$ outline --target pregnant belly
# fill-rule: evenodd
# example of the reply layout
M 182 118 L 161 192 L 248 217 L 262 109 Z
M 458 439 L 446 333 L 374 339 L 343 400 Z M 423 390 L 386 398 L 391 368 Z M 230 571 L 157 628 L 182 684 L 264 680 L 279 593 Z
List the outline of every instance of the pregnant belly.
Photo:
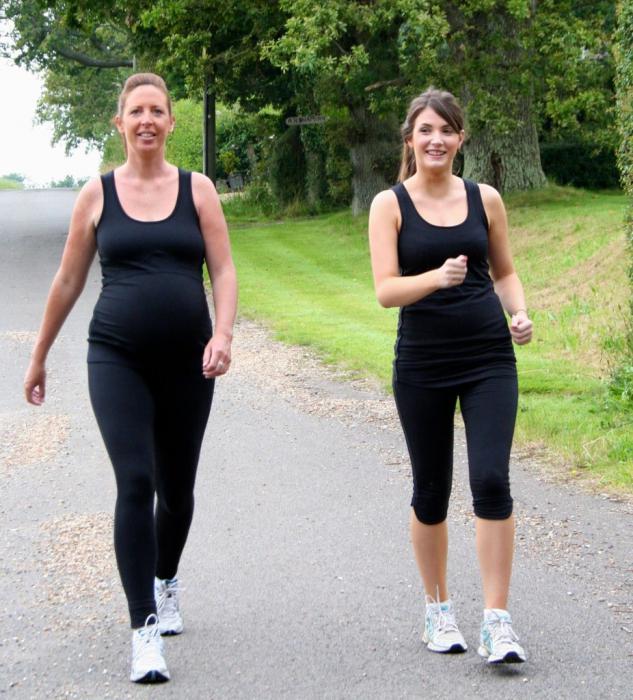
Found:
M 179 274 L 155 273 L 131 276 L 107 285 L 103 290 L 95 308 L 89 336 L 89 341 L 111 344 L 131 351 L 192 352 L 199 350 L 210 336 L 211 326 L 206 298 L 201 280 Z

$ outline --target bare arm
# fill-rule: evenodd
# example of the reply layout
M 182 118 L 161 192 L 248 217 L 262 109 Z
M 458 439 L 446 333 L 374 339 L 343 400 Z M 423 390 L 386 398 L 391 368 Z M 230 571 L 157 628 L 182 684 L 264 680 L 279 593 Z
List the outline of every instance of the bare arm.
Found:
M 400 276 L 397 246 L 400 217 L 396 195 L 391 191 L 387 190 L 378 194 L 373 200 L 369 216 L 369 243 L 376 296 L 380 304 L 384 307 L 406 306 L 419 300 L 440 289 L 461 284 L 465 277 L 467 269 L 466 255 L 447 259 L 442 267 L 418 275 Z
M 214 333 L 205 350 L 203 357 L 203 374 L 208 378 L 222 375 L 228 370 L 231 359 L 231 345 L 237 306 L 237 281 L 235 267 L 232 259 L 227 226 L 216 190 L 212 182 L 206 177 L 198 173 L 192 173 L 192 182 L 194 201 L 198 214 L 205 245 L 205 257 L 212 285 L 215 314 L 215 324 Z
M 103 204 L 102 183 L 97 179 L 86 184 L 77 197 L 71 217 L 69 231 L 59 268 L 53 280 L 48 296 L 43 317 L 24 382 L 26 400 L 36 406 L 44 402 L 46 390 L 46 375 L 45 364 L 48 353 L 67 317 L 84 288 L 88 272 L 96 251 L 95 226 L 100 216 Z
M 524 344 L 530 342 L 532 335 L 532 322 L 528 316 L 524 292 L 521 282 L 515 270 L 509 243 L 507 217 L 504 205 L 500 195 L 493 187 L 481 184 L 480 188 L 484 205 L 489 222 L 489 263 L 496 293 L 499 297 L 504 308 L 511 317 L 511 323 L 510 328 L 513 339 L 518 344 Z

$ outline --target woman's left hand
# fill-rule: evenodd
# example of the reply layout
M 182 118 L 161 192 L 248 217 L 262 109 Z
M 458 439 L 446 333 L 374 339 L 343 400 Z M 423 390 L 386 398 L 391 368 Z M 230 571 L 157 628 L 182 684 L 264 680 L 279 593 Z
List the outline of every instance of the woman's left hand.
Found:
M 511 316 L 510 330 L 513 341 L 519 345 L 523 345 L 529 343 L 532 338 L 533 323 L 529 318 L 525 310 L 520 310 Z
M 229 369 L 231 361 L 231 339 L 225 335 L 219 334 L 215 334 L 209 341 L 206 346 L 203 354 L 202 369 L 203 376 L 208 379 L 225 374 Z

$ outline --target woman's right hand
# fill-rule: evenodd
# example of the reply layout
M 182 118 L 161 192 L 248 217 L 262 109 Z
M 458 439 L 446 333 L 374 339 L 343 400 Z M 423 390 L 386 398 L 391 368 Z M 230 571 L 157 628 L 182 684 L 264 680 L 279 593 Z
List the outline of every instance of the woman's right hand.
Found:
M 32 359 L 27 370 L 24 381 L 25 396 L 28 403 L 38 406 L 43 404 L 45 399 L 46 383 L 46 373 L 45 364 Z
M 467 256 L 461 255 L 456 258 L 448 258 L 441 267 L 437 270 L 438 274 L 438 284 L 439 288 L 446 288 L 460 285 L 464 281 L 467 271 Z

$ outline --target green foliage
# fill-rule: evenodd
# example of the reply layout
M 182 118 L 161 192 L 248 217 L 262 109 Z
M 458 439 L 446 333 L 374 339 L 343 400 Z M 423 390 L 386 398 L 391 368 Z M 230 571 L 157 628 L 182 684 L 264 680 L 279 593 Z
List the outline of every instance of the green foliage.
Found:
M 517 349 L 521 393 L 517 433 L 519 444 L 544 444 L 564 458 L 571 474 L 585 467 L 606 482 L 633 490 L 633 440 L 630 422 L 633 417 L 611 400 L 602 380 L 613 353 L 606 343 L 623 332 L 616 305 L 627 296 L 622 284 L 627 274 L 620 262 L 624 245 L 619 224 L 626 204 L 621 193 L 591 193 L 570 188 L 549 187 L 539 192 L 519 193 L 508 198 L 510 228 L 516 264 L 526 288 L 536 326 L 534 343 Z M 379 379 L 388 390 L 398 310 L 380 308 L 374 296 L 366 232 L 366 218 L 354 218 L 347 212 L 338 212 L 305 221 L 293 220 L 234 227 L 229 202 L 226 211 L 232 233 L 232 245 L 241 282 L 240 303 L 242 314 L 265 321 L 283 341 L 313 346 L 326 360 Z M 609 299 L 611 313 L 605 319 L 604 300 Z
M 616 57 L 616 92 L 619 136 L 620 138 L 617 156 L 622 185 L 629 198 L 629 208 L 627 218 L 627 234 L 629 254 L 629 287 L 633 282 L 633 3 L 621 1 L 618 5 L 618 24 L 615 49 Z M 623 359 L 613 378 L 613 391 L 620 401 L 633 410 L 633 295 L 629 304 L 629 312 L 627 341 Z
M 0 177 L 4 178 L 4 179 L 13 181 L 22 185 L 27 177 L 21 174 L 22 173 L 10 172 L 12 173 L 5 174 Z
M 66 175 L 65 177 L 58 180 L 52 180 L 49 184 L 49 188 L 80 188 L 87 182 L 87 178 L 80 178 L 76 179 L 71 175 Z
M 633 197 L 633 4 L 629 2 L 620 2 L 618 6 L 619 20 L 616 41 L 617 70 L 616 77 L 618 126 L 619 134 L 618 161 L 623 188 L 629 195 Z
M 203 160 L 202 156 L 203 150 L 203 114 L 202 103 L 184 99 L 173 102 L 173 112 L 176 122 L 175 129 L 169 137 L 166 146 L 166 159 L 182 168 L 198 172 L 202 170 Z
M 17 181 L 15 179 L 4 176 L 0 176 L 0 190 L 24 189 L 24 185 L 23 182 Z
M 581 142 L 560 142 L 556 143 L 542 143 L 540 147 L 541 160 L 545 174 L 559 185 L 571 185 L 582 188 L 597 189 L 615 188 L 619 186 L 619 177 L 614 150 L 606 147 L 597 147 Z
M 283 206 L 287 206 L 291 201 L 303 199 L 305 193 L 306 177 L 306 165 L 305 156 L 301 141 L 301 129 L 297 126 L 289 128 L 274 140 L 269 163 L 269 173 L 271 189 L 276 200 Z

